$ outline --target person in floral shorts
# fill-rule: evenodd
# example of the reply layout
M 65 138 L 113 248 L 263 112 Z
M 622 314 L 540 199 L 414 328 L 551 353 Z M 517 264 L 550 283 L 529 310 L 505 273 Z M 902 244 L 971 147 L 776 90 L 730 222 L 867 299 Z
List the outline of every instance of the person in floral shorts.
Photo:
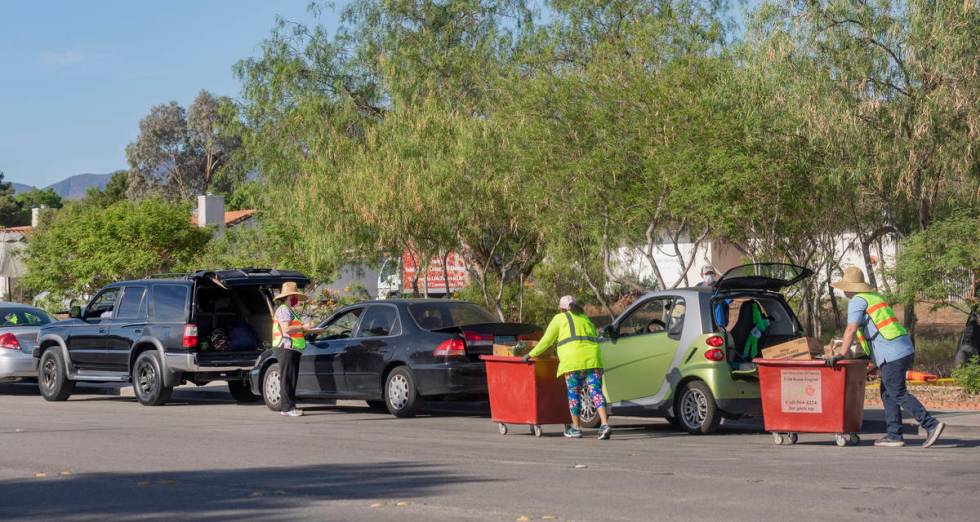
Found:
M 572 296 L 565 296 L 560 299 L 559 306 L 561 312 L 552 319 L 542 338 L 524 360 L 543 354 L 553 344 L 557 344 L 557 354 L 559 359 L 558 376 L 564 376 L 567 386 L 572 425 L 566 428 L 564 435 L 570 438 L 582 438 L 582 433 L 580 427 L 581 399 L 583 392 L 587 392 L 598 412 L 601 420 L 598 438 L 602 440 L 609 439 L 612 433 L 605 408 L 606 400 L 602 391 L 602 369 L 603 365 L 595 326 L 576 303 Z

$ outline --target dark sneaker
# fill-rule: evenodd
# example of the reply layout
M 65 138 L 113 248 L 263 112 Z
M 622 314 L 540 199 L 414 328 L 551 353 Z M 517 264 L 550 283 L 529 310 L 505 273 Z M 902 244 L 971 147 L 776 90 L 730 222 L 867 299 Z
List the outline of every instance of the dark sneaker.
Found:
M 939 422 L 932 430 L 928 432 L 926 440 L 923 442 L 922 447 L 925 448 L 931 447 L 939 438 L 945 427 L 945 425 L 943 422 Z
M 610 438 L 612 431 L 611 427 L 607 425 L 603 425 L 599 427 L 598 440 L 607 440 Z
M 564 436 L 568 438 L 582 438 L 582 431 L 573 427 L 567 427 L 564 432 Z
M 303 416 L 304 414 L 302 410 L 296 409 L 295 408 L 291 410 L 286 412 L 280 412 L 281 416 L 298 417 Z
M 882 438 L 875 441 L 874 446 L 879 447 L 902 447 L 906 444 L 903 439 L 890 436 L 886 436 Z

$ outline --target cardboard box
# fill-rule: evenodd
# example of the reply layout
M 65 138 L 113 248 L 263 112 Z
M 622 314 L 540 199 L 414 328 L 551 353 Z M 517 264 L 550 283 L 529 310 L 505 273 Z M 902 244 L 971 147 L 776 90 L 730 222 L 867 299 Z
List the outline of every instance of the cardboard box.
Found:
M 823 358 L 825 353 L 825 349 L 817 339 L 809 337 L 801 337 L 787 342 L 761 349 L 762 358 L 767 359 L 811 360 L 816 359 Z

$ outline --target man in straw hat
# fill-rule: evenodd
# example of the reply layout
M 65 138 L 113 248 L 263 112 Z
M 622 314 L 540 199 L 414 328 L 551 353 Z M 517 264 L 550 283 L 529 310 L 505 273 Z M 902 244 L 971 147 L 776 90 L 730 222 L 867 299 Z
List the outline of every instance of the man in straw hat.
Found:
M 937 421 L 906 388 L 906 373 L 913 366 L 915 350 L 912 339 L 891 308 L 875 290 L 865 282 L 864 274 L 859 268 L 852 266 L 845 269 L 842 279 L 830 285 L 842 291 L 849 300 L 847 326 L 844 333 L 842 345 L 846 351 L 856 339 L 864 352 L 874 360 L 880 375 L 880 392 L 883 404 L 887 429 L 887 435 L 875 442 L 875 446 L 900 447 L 905 445 L 902 433 L 902 407 L 911 413 L 928 434 L 922 447 L 930 447 L 936 442 L 945 427 L 944 423 Z M 829 361 L 832 366 L 836 358 Z
M 280 390 L 281 402 L 280 413 L 284 416 L 297 417 L 303 415 L 303 411 L 296 408 L 295 399 L 295 392 L 301 352 L 306 346 L 305 335 L 308 327 L 301 322 L 299 314 L 293 309 L 301 302 L 308 298 L 298 288 L 296 282 L 285 282 L 282 286 L 280 293 L 274 296 L 274 300 L 280 303 L 275 312 L 273 323 L 273 346 L 277 351 L 276 355 L 280 366 Z

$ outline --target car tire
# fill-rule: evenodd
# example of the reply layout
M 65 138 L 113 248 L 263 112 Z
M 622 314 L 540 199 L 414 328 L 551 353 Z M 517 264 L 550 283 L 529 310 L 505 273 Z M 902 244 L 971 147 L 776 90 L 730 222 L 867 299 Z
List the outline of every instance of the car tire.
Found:
M 145 406 L 159 406 L 167 402 L 174 391 L 173 386 L 166 386 L 163 382 L 163 367 L 160 363 L 160 359 L 154 351 L 147 351 L 140 354 L 133 365 L 133 370 L 130 377 L 133 382 L 133 391 L 138 401 Z
M 716 431 L 721 420 L 721 416 L 710 388 L 703 381 L 690 381 L 682 388 L 675 407 L 680 428 L 691 434 L 699 435 L 712 433 Z
M 135 396 L 142 405 L 149 406 L 157 406 L 165 404 L 170 398 L 173 391 L 173 387 L 165 385 L 162 367 L 158 355 L 153 351 L 145 351 L 138 356 L 133 366 L 131 375 Z
M 415 416 L 420 402 L 415 379 L 410 369 L 404 366 L 400 366 L 393 369 L 386 378 L 385 385 L 385 401 L 388 412 L 397 417 L 403 418 Z
M 64 401 L 68 399 L 74 390 L 75 383 L 67 378 L 67 368 L 60 353 L 55 347 L 44 352 L 39 362 L 38 371 L 38 382 L 41 395 L 48 401 Z
M 598 413 L 597 409 L 588 393 L 583 390 L 580 394 L 581 409 L 579 418 L 581 427 L 590 429 L 597 428 L 601 422 L 601 418 Z
M 280 366 L 278 363 L 273 363 L 267 368 L 263 374 L 262 383 L 262 398 L 264 403 L 270 410 L 278 412 L 281 410 L 281 389 Z
M 249 383 L 245 380 L 235 380 L 233 381 L 228 381 L 227 383 L 231 396 L 239 403 L 256 403 L 260 398 L 251 391 Z

